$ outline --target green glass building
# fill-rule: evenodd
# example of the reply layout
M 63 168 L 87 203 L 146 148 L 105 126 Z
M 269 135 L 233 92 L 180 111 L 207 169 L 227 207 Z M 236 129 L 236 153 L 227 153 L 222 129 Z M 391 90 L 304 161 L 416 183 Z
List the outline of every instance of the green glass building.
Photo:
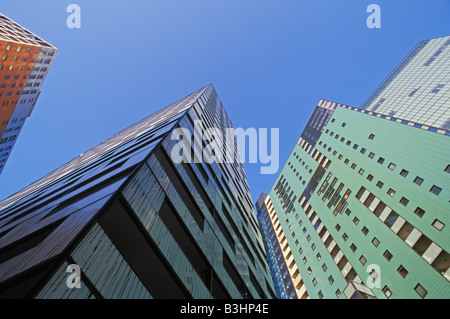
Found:
M 450 233 L 448 227 L 450 220 L 450 82 L 450 36 L 420 42 L 363 104 L 358 108 L 321 99 L 318 104 L 269 194 L 268 208 L 275 211 L 288 244 L 288 248 L 301 277 L 296 286 L 297 291 L 307 291 L 304 295 L 310 298 L 359 298 L 357 294 L 345 295 L 344 291 L 347 286 L 362 284 L 368 295 L 378 298 L 450 298 Z

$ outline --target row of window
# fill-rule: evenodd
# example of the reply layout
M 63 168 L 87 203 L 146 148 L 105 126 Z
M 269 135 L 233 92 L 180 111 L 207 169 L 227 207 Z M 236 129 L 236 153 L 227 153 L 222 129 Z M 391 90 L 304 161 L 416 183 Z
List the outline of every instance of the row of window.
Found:
M 438 196 L 442 189 L 434 184 L 429 191 Z M 400 204 L 406 207 L 409 203 L 409 199 L 402 196 L 399 201 Z M 442 230 L 444 225 L 439 221 L 435 221 L 432 225 L 438 230 Z M 426 212 L 418 206 L 413 212 L 420 217 Z M 392 198 L 396 193 L 395 189 L 390 188 L 385 192 Z M 414 181 L 416 184 L 421 185 L 424 179 L 417 177 Z M 384 187 L 384 183 L 379 180 L 376 184 L 377 187 L 381 189 Z M 399 174 L 404 177 L 409 173 L 403 169 Z M 358 169 L 358 174 L 363 175 L 366 171 L 362 168 Z M 374 176 L 370 174 L 367 175 L 367 180 L 372 181 Z M 351 167 L 354 171 L 357 166 L 355 163 L 351 163 Z M 387 167 L 391 169 L 395 168 L 395 164 L 392 163 Z M 448 165 L 444 171 L 450 172 L 450 165 Z M 347 157 L 344 161 L 344 164 L 349 164 L 349 160 Z M 338 159 L 341 160 L 343 159 L 343 155 L 339 153 Z M 384 159 L 380 158 L 378 161 L 379 163 L 383 163 Z M 370 153 L 368 157 L 373 158 L 374 153 Z M 337 151 L 333 151 L 332 155 L 336 156 Z M 365 149 L 361 149 L 361 153 L 365 153 Z M 328 151 L 333 150 L 329 146 Z M 328 146 L 325 143 L 324 147 Z M 321 142 L 318 143 L 321 144 Z
M 449 265 L 450 255 L 444 250 L 437 245 L 429 238 L 390 208 L 369 191 L 362 186 L 355 197 L 376 216 L 400 238 L 429 264 L 445 278 L 450 281 L 449 273 Z M 439 230 L 440 230 L 445 226 L 438 220 L 436 218 L 432 225 Z M 385 257 L 389 262 L 393 255 L 388 251 L 385 251 Z
M 439 195 L 442 190 L 440 186 L 433 185 L 429 191 L 435 195 Z M 420 186 L 423 182 L 425 180 L 417 175 L 413 182 Z M 340 137 L 337 133 L 335 136 L 333 131 L 330 132 L 328 128 L 325 133 L 330 135 L 332 137 L 334 136 L 336 140 Z M 399 174 L 403 177 L 405 177 L 410 173 L 406 169 L 402 169 Z M 389 162 L 388 169 L 393 170 L 396 168 L 396 163 Z M 376 163 L 382 164 L 385 162 L 385 158 L 379 157 Z M 333 149 L 325 144 L 322 146 L 330 152 Z M 372 151 L 367 156 L 372 159 L 376 156 Z M 361 154 L 365 154 L 367 150 L 365 148 L 361 148 L 360 151 Z M 450 165 L 446 165 L 448 166 L 443 171 L 450 173 Z M 375 136 L 374 134 L 371 134 L 367 137 L 371 140 L 373 140 Z M 352 149 L 357 150 L 359 145 L 354 143 Z M 351 141 L 347 139 L 346 145 L 349 146 L 351 145 Z M 341 137 L 340 141 L 345 143 L 345 138 Z M 333 151 L 333 155 L 337 155 L 337 151 Z M 346 164 L 349 162 L 347 158 L 344 163 Z M 322 141 L 320 141 L 318 145 L 322 145 Z M 342 155 L 338 155 L 341 157 L 338 159 L 342 159 Z M 343 123 L 342 126 L 345 127 L 345 123 Z M 354 163 L 353 165 L 357 166 Z

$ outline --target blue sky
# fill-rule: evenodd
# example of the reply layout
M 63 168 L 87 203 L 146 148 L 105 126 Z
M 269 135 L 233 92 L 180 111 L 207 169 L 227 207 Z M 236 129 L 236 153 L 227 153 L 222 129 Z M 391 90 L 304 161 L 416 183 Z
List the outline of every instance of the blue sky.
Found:
M 78 0 L 2 0 L 1 12 L 60 49 L 43 85 L 42 92 L 32 115 L 27 121 L 0 178 L 0 199 L 7 197 L 135 122 L 186 95 L 210 83 L 214 85 L 235 127 L 280 128 L 280 171 L 316 104 L 322 98 L 358 107 L 412 48 L 419 41 L 450 34 L 450 0 L 415 1 L 405 0 L 340 0 L 270 0 L 172 0 L 168 1 Z M 260 164 L 244 164 L 254 202 L 262 191 L 268 193 L 278 175 L 260 175 Z M 70 29 L 66 26 L 67 6 L 73 2 L 81 7 L 81 29 Z M 381 7 L 381 29 L 368 29 L 366 7 L 373 2 Z

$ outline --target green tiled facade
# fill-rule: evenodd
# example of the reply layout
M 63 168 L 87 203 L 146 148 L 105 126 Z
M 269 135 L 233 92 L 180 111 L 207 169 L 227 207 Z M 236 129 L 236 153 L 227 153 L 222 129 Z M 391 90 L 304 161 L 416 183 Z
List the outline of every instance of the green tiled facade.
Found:
M 371 288 L 378 298 L 421 298 L 415 289 L 419 283 L 427 292 L 426 298 L 449 298 L 449 273 L 445 274 L 448 268 L 449 234 L 447 227 L 449 223 L 450 174 L 445 171 L 449 162 L 450 138 L 446 136 L 364 113 L 357 110 L 338 106 L 325 127 L 316 145 L 307 151 L 309 144 L 305 142 L 303 148 L 297 144 L 291 154 L 277 181 L 286 179 L 284 192 L 277 192 L 276 183 L 270 194 L 273 205 L 278 214 L 287 239 L 309 294 L 313 298 L 322 293 L 324 298 L 338 298 L 350 279 L 367 283 L 373 279 L 368 274 L 373 264 L 378 266 L 379 286 Z M 327 168 L 310 198 L 301 205 L 303 192 L 320 164 L 311 155 L 319 152 L 329 159 Z M 430 264 L 423 256 L 426 249 L 417 243 L 410 248 L 415 232 L 409 239 L 410 246 L 405 241 L 415 228 L 422 233 L 423 246 L 435 248 L 434 244 L 443 250 L 436 256 L 428 252 Z M 377 215 L 383 206 L 382 202 L 400 216 L 386 225 Z M 296 197 L 289 213 L 283 214 L 290 206 L 283 208 L 283 204 L 294 198 L 288 199 L 291 189 Z M 372 194 L 365 205 L 357 197 L 366 189 Z M 340 248 L 329 253 L 330 235 Z M 338 205 L 348 189 L 350 193 L 346 201 L 348 205 Z M 445 225 L 440 231 L 433 225 L 436 219 Z M 437 195 L 429 190 L 435 185 L 443 190 Z M 414 182 L 417 176 L 424 180 L 420 186 Z M 415 213 L 418 207 L 424 211 L 423 215 Z M 377 248 L 372 242 L 375 237 L 379 242 Z M 385 256 L 387 250 L 392 256 L 389 261 Z M 388 193 L 390 188 L 396 192 L 392 197 Z M 338 256 L 337 264 L 332 258 Z M 373 202 L 372 212 L 368 207 Z M 328 186 L 325 181 L 329 173 Z

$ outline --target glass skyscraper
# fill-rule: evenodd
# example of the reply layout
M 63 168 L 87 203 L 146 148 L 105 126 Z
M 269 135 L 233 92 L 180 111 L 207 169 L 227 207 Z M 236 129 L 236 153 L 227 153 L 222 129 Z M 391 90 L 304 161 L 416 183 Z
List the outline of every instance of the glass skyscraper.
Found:
M 233 126 L 212 85 L 208 85 L 118 133 L 0 203 L 0 298 L 270 298 L 275 296 L 262 238 L 251 199 L 246 177 L 234 136 L 226 135 L 227 139 L 209 135 L 208 128 L 216 128 L 221 132 Z M 180 139 L 189 147 L 196 160 L 179 162 L 173 159 L 172 151 L 180 142 L 174 132 L 181 128 L 192 133 L 190 139 Z M 227 163 L 201 161 L 203 151 L 212 145 L 221 149 L 228 158 L 236 159 Z M 77 287 L 77 277 L 82 280 Z
M 448 229 L 450 205 L 450 126 L 450 82 L 450 36 L 420 42 L 412 51 L 359 108 L 324 100 L 320 100 L 264 203 L 269 211 L 273 210 L 282 229 L 278 235 L 286 239 L 290 253 L 285 258 L 293 258 L 295 265 L 285 260 L 298 270 L 301 280 L 297 280 L 295 287 L 298 292 L 306 290 L 308 298 L 355 298 L 363 296 L 371 298 L 448 298 L 450 290 L 450 238 Z

